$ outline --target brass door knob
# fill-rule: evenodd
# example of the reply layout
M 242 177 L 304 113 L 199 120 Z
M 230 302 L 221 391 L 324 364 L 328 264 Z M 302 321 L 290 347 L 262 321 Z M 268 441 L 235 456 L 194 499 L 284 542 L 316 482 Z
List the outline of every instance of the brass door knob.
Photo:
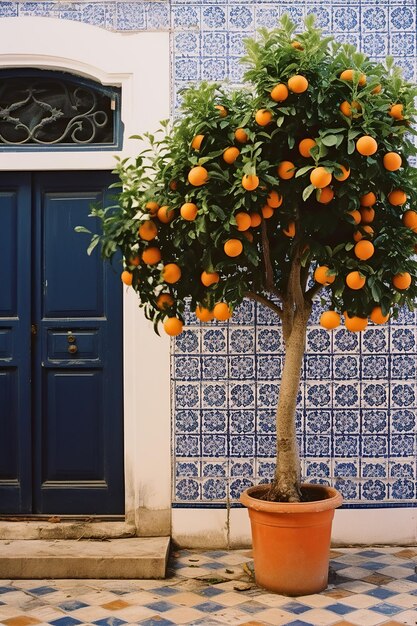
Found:
M 74 344 L 72 344 L 68 346 L 68 351 L 70 354 L 74 354 L 78 351 L 78 347 Z

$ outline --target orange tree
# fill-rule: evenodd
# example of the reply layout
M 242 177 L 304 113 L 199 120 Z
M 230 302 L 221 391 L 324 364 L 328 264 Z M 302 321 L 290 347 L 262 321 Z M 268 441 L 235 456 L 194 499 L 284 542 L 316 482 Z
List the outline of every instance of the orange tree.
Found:
M 300 497 L 300 472 L 295 427 L 295 409 L 305 345 L 306 331 L 314 297 L 321 291 L 327 304 L 320 321 L 327 330 L 338 326 L 343 314 L 345 327 L 352 332 L 363 330 L 369 321 L 383 323 L 403 305 L 412 306 L 417 294 L 417 265 L 414 257 L 417 241 L 417 175 L 409 160 L 416 152 L 412 142 L 415 86 L 405 81 L 389 57 L 384 64 L 373 62 L 350 46 L 322 37 L 312 18 L 306 20 L 306 31 L 296 36 L 294 24 L 285 16 L 275 31 L 260 31 L 258 39 L 247 41 L 245 82 L 251 86 L 231 91 L 207 82 L 183 92 L 182 115 L 171 123 L 165 122 L 157 134 L 144 136 L 149 146 L 133 161 L 120 161 L 117 169 L 122 186 L 117 207 L 92 211 L 102 219 L 103 233 L 93 238 L 92 246 L 100 242 L 105 259 L 121 249 L 125 266 L 121 279 L 137 292 L 146 315 L 157 326 L 160 321 L 170 336 L 182 331 L 185 301 L 191 298 L 191 308 L 202 322 L 228 319 L 246 296 L 270 308 L 281 318 L 285 353 L 277 412 L 277 463 L 275 477 L 267 498 L 278 501 L 297 501 Z

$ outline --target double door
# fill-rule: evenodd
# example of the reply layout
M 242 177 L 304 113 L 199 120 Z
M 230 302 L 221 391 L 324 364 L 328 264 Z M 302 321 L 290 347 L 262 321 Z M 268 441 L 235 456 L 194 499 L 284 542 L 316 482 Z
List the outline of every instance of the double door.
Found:
M 92 203 L 109 202 L 108 186 L 113 180 L 108 172 L 12 173 L 0 173 L 0 515 L 60 514 L 65 515 L 112 515 L 124 513 L 122 320 L 122 287 L 119 277 L 120 269 L 102 262 L 98 247 L 89 257 L 86 252 L 89 241 L 88 236 L 74 232 L 76 225 L 84 225 L 94 231 L 99 225 L 89 216 Z

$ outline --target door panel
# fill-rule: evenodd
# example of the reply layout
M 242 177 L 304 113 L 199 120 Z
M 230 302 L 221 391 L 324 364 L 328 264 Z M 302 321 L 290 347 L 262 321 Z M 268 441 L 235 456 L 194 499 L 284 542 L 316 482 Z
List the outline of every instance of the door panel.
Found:
M 30 369 L 31 313 L 30 292 L 27 288 L 27 281 L 31 274 L 31 196 L 30 176 L 26 174 L 2 173 L 0 177 L 0 513 L 15 512 L 29 512 L 31 508 L 31 422 Z
M 3 503 L 0 490 L 0 511 L 8 513 L 85 514 L 120 514 L 124 513 L 122 370 L 122 291 L 118 273 L 101 261 L 99 248 L 87 256 L 88 237 L 74 232 L 75 225 L 84 225 L 93 230 L 98 225 L 88 216 L 92 203 L 108 202 L 107 189 L 112 180 L 107 172 L 68 173 L 27 175 L 25 201 L 29 208 L 29 220 L 24 223 L 16 217 L 22 181 L 12 193 L 6 185 L 4 200 L 0 194 L 0 228 L 8 228 L 10 244 L 2 258 L 9 268 L 20 261 L 18 243 L 24 229 L 28 243 L 22 256 L 30 261 L 31 246 L 33 263 L 17 282 L 12 276 L 7 297 L 2 299 L 0 325 L 0 399 L 7 409 L 1 417 L 1 432 L 8 435 L 0 438 L 0 453 L 5 460 L 0 462 L 0 489 L 5 480 L 21 497 L 23 484 L 18 475 L 26 476 L 26 501 Z M 22 298 L 26 298 L 25 321 L 27 335 L 16 334 L 14 326 L 20 323 Z M 29 409 L 22 418 L 22 399 L 26 397 Z M 37 331 L 30 344 L 30 324 L 36 325 Z M 0 177 L 0 193 L 7 180 Z M 18 300 L 19 288 L 24 296 Z M 26 453 L 21 447 L 26 440 Z M 2 444 L 7 450 L 3 457 Z M 25 375 L 19 378 L 20 368 Z

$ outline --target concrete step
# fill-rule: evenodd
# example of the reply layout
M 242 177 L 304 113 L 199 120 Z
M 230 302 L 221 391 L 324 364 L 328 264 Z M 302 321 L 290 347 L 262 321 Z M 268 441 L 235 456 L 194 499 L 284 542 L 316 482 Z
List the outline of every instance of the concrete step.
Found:
M 136 538 L 114 539 L 102 541 L 86 540 L 0 540 L 0 579 L 58 579 L 62 578 L 71 579 L 156 579 L 165 577 L 170 541 L 169 537 Z

